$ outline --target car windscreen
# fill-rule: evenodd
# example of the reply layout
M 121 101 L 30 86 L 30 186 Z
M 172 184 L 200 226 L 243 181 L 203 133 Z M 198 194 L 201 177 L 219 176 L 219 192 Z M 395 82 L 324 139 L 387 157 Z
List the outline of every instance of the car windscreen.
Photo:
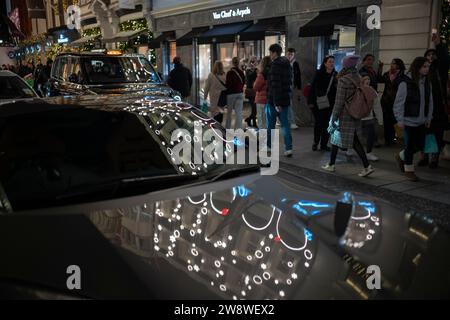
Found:
M 135 114 L 122 111 L 114 112 L 80 108 L 63 109 L 36 113 L 29 113 L 0 119 L 0 183 L 14 211 L 19 209 L 44 207 L 68 204 L 66 200 L 73 195 L 87 193 L 91 190 L 104 200 L 114 198 L 114 185 L 109 182 L 142 177 L 157 177 L 178 174 L 161 149 L 148 130 L 148 125 Z
M 13 76 L 9 77 L 3 75 L 0 79 L 0 99 L 14 99 L 31 98 L 36 97 L 34 93 L 28 86 L 28 85 L 17 76 Z
M 95 57 L 83 58 L 82 61 L 83 67 L 85 71 L 87 80 L 89 84 L 104 84 L 127 83 L 160 83 L 160 78 L 146 58 L 138 56 L 129 57 L 123 56 L 93 56 Z

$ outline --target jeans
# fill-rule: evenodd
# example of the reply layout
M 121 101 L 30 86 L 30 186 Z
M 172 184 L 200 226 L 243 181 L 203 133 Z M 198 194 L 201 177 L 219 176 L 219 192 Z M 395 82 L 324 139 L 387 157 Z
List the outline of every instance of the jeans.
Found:
M 257 104 L 257 124 L 260 129 L 265 129 L 267 128 L 267 124 L 265 110 L 264 111 L 265 105 L 266 104 Z
M 243 96 L 242 92 L 237 94 L 231 94 L 227 96 L 227 102 L 228 112 L 226 122 L 226 128 L 229 129 L 231 128 L 232 115 L 232 111 L 234 110 L 236 114 L 235 130 L 236 129 L 241 129 L 242 127 L 242 122 L 243 100 Z
M 267 120 L 267 127 L 268 131 L 267 136 L 268 141 L 267 142 L 269 148 L 271 148 L 271 129 L 275 129 L 277 116 L 280 120 L 281 124 L 281 128 L 282 134 L 284 138 L 285 147 L 285 151 L 292 150 L 292 137 L 291 133 L 290 124 L 288 120 L 288 116 L 290 107 L 282 107 L 281 112 L 278 112 L 275 107 L 269 104 L 266 104 L 265 109 Z
M 405 126 L 404 131 L 404 138 L 405 142 L 404 157 L 405 167 L 406 171 L 414 171 L 413 162 L 414 154 L 418 152 L 423 150 L 425 142 L 425 135 L 426 131 L 424 125 L 422 125 L 417 127 Z M 407 165 L 410 168 L 406 168 Z
M 332 112 L 332 108 L 328 108 L 320 110 L 316 107 L 311 109 L 314 116 L 315 121 L 314 128 L 314 144 L 317 145 L 320 143 L 322 149 L 326 148 L 328 144 L 330 135 L 327 130 L 328 128 Z

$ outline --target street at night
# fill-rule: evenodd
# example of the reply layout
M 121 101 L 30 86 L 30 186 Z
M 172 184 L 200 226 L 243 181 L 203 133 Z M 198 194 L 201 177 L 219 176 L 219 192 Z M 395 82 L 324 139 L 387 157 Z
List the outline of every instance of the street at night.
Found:
M 294 0 L 4 0 L 0 5 L 0 300 L 171 300 L 170 306 L 154 305 L 167 318 L 214 318 L 224 316 L 283 316 L 289 306 L 274 300 L 448 300 L 450 296 L 450 91 L 449 80 L 450 1 L 412 0 L 306 1 Z

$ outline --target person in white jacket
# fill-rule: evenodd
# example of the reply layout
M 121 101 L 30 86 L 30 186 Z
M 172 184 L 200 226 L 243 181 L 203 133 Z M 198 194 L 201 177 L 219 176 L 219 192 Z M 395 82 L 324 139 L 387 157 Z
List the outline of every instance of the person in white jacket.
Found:
M 224 67 L 222 61 L 215 61 L 212 72 L 209 75 L 206 81 L 204 89 L 204 98 L 206 101 L 209 95 L 209 99 L 210 97 L 209 111 L 211 115 L 217 122 L 222 123 L 223 119 L 223 107 L 218 106 L 220 96 L 222 91 L 226 89 L 225 82 L 226 84 L 226 75 L 224 71 Z

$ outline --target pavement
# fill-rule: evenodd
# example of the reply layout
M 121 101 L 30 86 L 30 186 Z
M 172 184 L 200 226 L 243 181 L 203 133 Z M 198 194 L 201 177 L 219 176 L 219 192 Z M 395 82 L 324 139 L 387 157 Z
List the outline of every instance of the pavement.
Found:
M 330 157 L 330 152 L 323 152 L 319 151 L 313 152 L 311 148 L 313 139 L 313 128 L 300 128 L 292 131 L 294 153 L 292 158 L 287 158 L 280 154 L 280 162 L 294 167 L 305 168 L 336 176 L 357 182 L 362 183 L 391 191 L 395 191 L 409 195 L 443 203 L 450 205 L 450 161 L 446 160 L 441 160 L 437 169 L 431 169 L 427 167 L 416 167 L 416 173 L 420 178 L 420 182 L 414 182 L 408 181 L 400 171 L 393 156 L 401 150 L 401 144 L 393 147 L 383 147 L 374 149 L 374 153 L 381 159 L 379 161 L 370 163 L 376 170 L 370 177 L 362 178 L 357 175 L 362 170 L 362 165 L 360 160 L 357 156 L 349 157 L 343 151 L 339 151 L 336 166 L 336 173 L 331 173 L 321 170 L 321 166 L 327 163 Z M 419 161 L 419 155 L 416 155 L 415 162 Z

